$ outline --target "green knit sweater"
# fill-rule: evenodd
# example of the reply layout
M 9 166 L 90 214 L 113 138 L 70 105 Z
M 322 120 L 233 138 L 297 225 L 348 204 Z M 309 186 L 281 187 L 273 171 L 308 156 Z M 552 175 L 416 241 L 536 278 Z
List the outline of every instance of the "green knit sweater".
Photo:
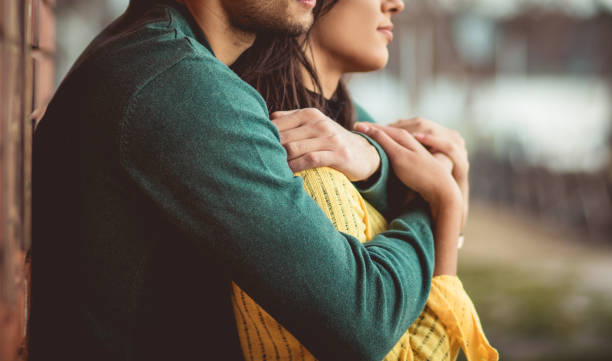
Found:
M 33 184 L 32 306 L 30 344 L 31 360 L 229 360 L 242 359 L 229 298 L 232 279 L 322 360 L 374 360 L 382 358 L 418 315 L 427 299 L 433 267 L 433 240 L 426 207 L 403 209 L 391 223 L 389 229 L 364 246 L 352 237 L 338 232 L 303 188 L 301 178 L 292 175 L 276 128 L 269 120 L 265 103 L 257 92 L 216 59 L 203 34 L 182 6 L 154 6 L 145 14 L 127 13 L 97 37 L 61 84 L 34 135 Z M 384 153 L 380 179 L 363 195 L 379 207 L 386 208 L 389 165 Z

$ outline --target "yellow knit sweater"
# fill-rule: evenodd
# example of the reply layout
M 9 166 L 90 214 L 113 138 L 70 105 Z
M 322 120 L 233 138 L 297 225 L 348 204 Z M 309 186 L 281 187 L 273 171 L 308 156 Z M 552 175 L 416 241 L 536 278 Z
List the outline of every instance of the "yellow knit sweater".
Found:
M 393 361 L 429 360 L 433 361 L 456 360 L 459 349 L 463 349 L 468 361 L 498 361 L 498 353 L 488 342 L 484 334 L 474 306 L 458 278 L 453 276 L 435 276 L 432 281 L 431 291 L 426 306 L 415 322 L 406 332 L 387 355 L 384 360 Z M 311 197 L 316 201 L 338 230 L 351 235 L 363 242 L 367 242 L 376 234 L 386 229 L 387 223 L 381 214 L 362 198 L 358 191 L 343 174 L 333 169 L 325 167 L 312 169 L 298 173 L 304 180 L 304 187 Z M 249 361 L 270 360 L 316 360 L 314 356 L 288 331 L 234 283 L 233 285 L 232 300 L 239 337 L 245 360 Z

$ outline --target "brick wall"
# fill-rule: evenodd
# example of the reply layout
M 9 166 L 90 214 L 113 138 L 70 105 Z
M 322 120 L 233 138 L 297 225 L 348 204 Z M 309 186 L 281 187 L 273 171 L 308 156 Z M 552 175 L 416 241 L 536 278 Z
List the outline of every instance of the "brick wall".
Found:
M 0 0 L 0 7 L 0 279 L 0 361 L 12 361 L 26 359 L 24 344 L 28 280 L 28 269 L 25 258 L 30 245 L 30 180 L 31 138 L 34 123 L 41 118 L 54 87 L 55 29 L 55 0 Z

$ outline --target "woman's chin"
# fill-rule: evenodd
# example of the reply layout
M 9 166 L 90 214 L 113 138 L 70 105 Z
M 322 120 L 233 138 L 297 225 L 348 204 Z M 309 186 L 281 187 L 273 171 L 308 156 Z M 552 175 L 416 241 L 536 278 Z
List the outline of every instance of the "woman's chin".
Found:
M 386 56 L 375 57 L 371 57 L 365 61 L 364 61 L 352 70 L 351 72 L 371 72 L 383 69 L 387 65 L 388 61 L 388 55 Z

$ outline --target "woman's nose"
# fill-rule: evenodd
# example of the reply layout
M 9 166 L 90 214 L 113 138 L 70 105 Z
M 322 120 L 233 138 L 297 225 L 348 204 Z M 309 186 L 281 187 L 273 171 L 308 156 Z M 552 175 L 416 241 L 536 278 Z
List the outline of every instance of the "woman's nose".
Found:
M 382 7 L 382 11 L 385 13 L 390 13 L 394 15 L 404 10 L 404 2 L 401 0 L 383 0 Z

